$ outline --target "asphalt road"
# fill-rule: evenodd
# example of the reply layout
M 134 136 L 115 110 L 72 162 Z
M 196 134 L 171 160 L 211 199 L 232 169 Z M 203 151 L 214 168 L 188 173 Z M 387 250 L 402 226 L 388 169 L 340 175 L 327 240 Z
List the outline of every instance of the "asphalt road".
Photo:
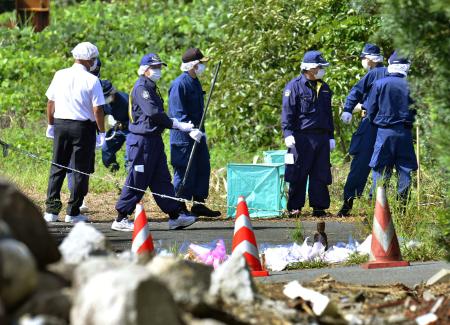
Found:
M 167 222 L 149 222 L 150 230 L 156 247 L 171 248 L 175 246 L 179 246 L 185 242 L 198 243 L 208 243 L 214 240 L 220 239 L 224 239 L 228 252 L 230 252 L 234 225 L 232 219 L 224 221 L 200 221 L 196 223 L 188 228 L 181 230 L 168 230 Z M 292 233 L 297 229 L 297 224 L 295 221 L 253 220 L 252 223 L 258 244 L 285 244 L 292 243 Z M 355 239 L 361 241 L 366 237 L 362 235 L 362 225 L 351 223 L 343 223 L 332 221 L 326 223 L 326 231 L 330 245 L 343 241 L 347 242 L 350 234 Z M 110 229 L 111 223 L 91 223 L 93 226 L 106 235 L 112 246 L 115 251 L 123 251 L 131 248 L 131 233 L 114 231 Z M 72 224 L 58 222 L 49 224 L 49 229 L 59 244 L 71 229 Z M 316 222 L 310 221 L 304 221 L 302 224 L 305 236 L 312 237 L 316 230 Z

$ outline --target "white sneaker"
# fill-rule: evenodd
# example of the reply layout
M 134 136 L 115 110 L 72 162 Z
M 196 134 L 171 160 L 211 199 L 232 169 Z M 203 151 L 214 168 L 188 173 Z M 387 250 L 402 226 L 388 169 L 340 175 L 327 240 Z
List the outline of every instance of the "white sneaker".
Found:
M 130 232 L 134 230 L 134 222 L 127 219 L 123 219 L 119 222 L 115 220 L 112 224 L 111 227 L 112 231 L 113 230 L 119 231 Z
M 176 230 L 185 228 L 191 225 L 196 222 L 196 218 L 194 216 L 183 214 L 182 214 L 176 219 L 169 219 L 169 230 Z
M 80 213 L 85 213 L 89 211 L 89 209 L 87 205 L 86 204 L 85 200 L 83 200 L 83 202 L 79 209 L 80 209 Z
M 48 222 L 54 222 L 58 221 L 58 215 L 53 214 L 49 213 L 45 213 L 44 216 L 45 221 Z
M 65 217 L 65 222 L 72 223 L 82 222 L 86 222 L 88 221 L 88 217 L 84 215 L 78 214 L 80 215 L 75 216 L 71 216 L 67 215 Z

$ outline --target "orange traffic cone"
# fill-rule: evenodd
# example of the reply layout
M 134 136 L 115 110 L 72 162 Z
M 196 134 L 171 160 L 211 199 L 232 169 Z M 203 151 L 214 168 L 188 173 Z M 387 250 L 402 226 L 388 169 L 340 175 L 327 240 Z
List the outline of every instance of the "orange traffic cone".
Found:
M 362 265 L 362 267 L 368 269 L 393 267 L 410 266 L 409 262 L 402 260 L 400 249 L 389 207 L 387 200 L 385 188 L 383 187 L 378 187 L 377 192 L 372 237 L 370 258 L 369 262 Z
M 134 225 L 134 228 L 132 238 L 132 245 L 131 249 L 133 253 L 139 254 L 146 253 L 150 253 L 154 251 L 153 240 L 148 228 L 148 224 L 146 215 L 142 203 L 138 203 L 136 206 Z
M 244 256 L 251 271 L 252 276 L 256 277 L 269 276 L 268 270 L 263 270 L 259 259 L 259 255 L 255 236 L 250 219 L 247 205 L 243 196 L 238 198 L 233 241 L 232 242 L 232 255 L 240 254 Z

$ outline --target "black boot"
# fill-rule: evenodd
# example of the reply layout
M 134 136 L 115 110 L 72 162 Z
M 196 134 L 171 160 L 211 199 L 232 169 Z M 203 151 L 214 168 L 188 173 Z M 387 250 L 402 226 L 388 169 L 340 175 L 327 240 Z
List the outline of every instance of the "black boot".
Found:
M 197 202 L 202 202 L 202 203 L 194 203 L 191 209 L 191 213 L 198 216 L 210 217 L 212 218 L 221 216 L 221 212 L 219 211 L 212 210 L 207 207 L 203 204 L 201 204 L 206 201 L 205 200 L 205 199 L 194 196 L 193 199 Z
M 317 217 L 322 217 L 327 215 L 326 211 L 323 209 L 317 208 L 313 208 L 313 211 L 312 216 Z
M 345 199 L 343 205 L 337 215 L 339 217 L 346 217 L 350 215 L 350 212 L 353 206 L 353 198 L 350 198 L 346 200 Z

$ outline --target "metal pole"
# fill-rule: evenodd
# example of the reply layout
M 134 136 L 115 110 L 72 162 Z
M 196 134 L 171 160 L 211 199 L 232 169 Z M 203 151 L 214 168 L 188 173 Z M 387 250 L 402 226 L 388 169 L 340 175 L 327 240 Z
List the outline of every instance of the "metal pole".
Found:
M 417 123 L 416 128 L 416 144 L 417 160 L 418 164 L 417 175 L 417 205 L 418 211 L 420 208 L 420 189 L 421 191 L 420 184 L 420 143 L 419 130 L 419 126 Z
M 221 65 L 222 61 L 219 61 L 215 67 L 213 78 L 206 103 L 198 129 L 201 130 L 203 129 L 205 118 L 209 105 L 216 81 Z M 192 165 L 193 158 L 197 148 L 199 142 L 195 141 L 192 149 L 190 155 L 184 176 L 181 184 L 176 194 L 178 198 L 184 189 L 187 178 Z

